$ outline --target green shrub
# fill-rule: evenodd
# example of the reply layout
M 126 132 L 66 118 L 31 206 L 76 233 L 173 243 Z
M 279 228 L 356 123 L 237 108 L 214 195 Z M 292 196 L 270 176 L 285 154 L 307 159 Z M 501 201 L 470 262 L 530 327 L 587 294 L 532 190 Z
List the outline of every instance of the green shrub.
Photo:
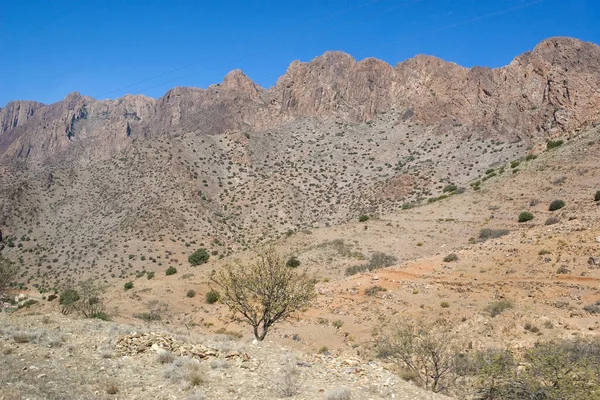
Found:
M 565 206 L 565 202 L 562 200 L 555 200 L 551 202 L 549 206 L 549 211 L 555 211 L 560 209 L 564 207 Z
M 49 295 L 47 299 L 47 301 L 52 301 L 56 299 L 57 297 L 57 295 L 53 294 L 51 295 Z
M 457 186 L 453 184 L 447 185 L 449 186 L 444 187 L 443 192 L 445 193 L 449 192 L 453 192 L 457 190 Z
M 532 154 L 530 154 L 526 156 L 525 160 L 528 161 L 533 160 L 537 158 L 537 156 Z
M 364 222 L 368 221 L 370 217 L 367 215 L 364 214 L 359 216 L 359 222 Z
M 148 272 L 147 275 L 147 279 L 149 280 L 154 278 L 155 274 L 155 272 L 151 271 L 152 272 Z
M 494 317 L 498 315 L 507 309 L 511 309 L 514 308 L 514 304 L 510 301 L 506 300 L 502 300 L 495 302 L 491 303 L 486 307 L 486 311 L 490 314 L 491 317 Z
M 191 289 L 187 291 L 186 296 L 186 297 L 191 298 L 195 297 L 196 293 L 196 291 L 192 289 Z
M 176 268 L 171 266 L 172 267 L 169 267 L 166 271 L 166 275 L 168 276 L 173 275 L 177 273 L 177 269 Z
M 514 169 L 515 168 L 518 166 L 519 166 L 520 162 L 521 161 L 513 161 L 510 163 L 510 167 Z
M 552 149 L 561 146 L 564 142 L 563 140 L 549 140 L 547 143 L 547 149 Z
M 207 252 L 205 248 L 201 248 L 192 253 L 188 258 L 189 263 L 194 266 L 200 265 L 205 263 L 209 260 L 210 256 L 208 252 Z
M 525 222 L 532 220 L 534 217 L 532 213 L 527 211 L 523 211 L 525 212 L 521 212 L 518 217 L 518 222 L 522 223 Z
M 287 260 L 286 265 L 286 266 L 291 268 L 295 268 L 299 267 L 301 263 L 299 259 L 295 256 L 292 256 Z
M 440 305 L 443 308 L 449 308 L 450 306 L 450 304 L 448 302 L 444 301 L 445 302 L 441 302 Z
M 124 284 L 124 289 L 127 290 L 132 289 L 134 286 L 133 282 L 129 281 Z
M 594 200 L 595 201 L 600 201 L 600 190 L 599 190 L 595 193 Z
M 208 304 L 213 304 L 220 300 L 220 293 L 217 291 L 213 289 L 212 289 L 208 292 L 207 292 L 205 297 Z
M 444 257 L 443 260 L 445 262 L 453 262 L 458 260 L 458 256 L 454 253 L 451 253 Z

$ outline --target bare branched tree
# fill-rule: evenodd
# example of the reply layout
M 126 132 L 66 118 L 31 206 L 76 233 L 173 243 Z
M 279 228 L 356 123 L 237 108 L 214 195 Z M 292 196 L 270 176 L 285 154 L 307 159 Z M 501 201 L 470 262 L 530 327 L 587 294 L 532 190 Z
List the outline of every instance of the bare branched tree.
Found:
M 395 363 L 403 369 L 407 370 L 414 374 L 421 385 L 434 392 L 447 392 L 448 386 L 455 377 L 456 367 L 456 361 L 460 354 L 457 338 L 452 335 L 449 330 L 440 326 L 434 327 L 421 326 L 417 327 L 408 325 L 393 329 L 378 342 L 378 356 Z
M 210 280 L 219 288 L 221 296 L 220 300 L 229 307 L 235 315 L 251 325 L 256 339 L 262 341 L 267 334 L 270 327 L 277 322 L 291 317 L 297 313 L 305 310 L 316 297 L 314 285 L 314 280 L 309 277 L 306 271 L 299 272 L 295 269 L 288 267 L 280 255 L 272 248 L 258 254 L 257 259 L 248 265 L 236 264 L 229 264 L 213 275 Z

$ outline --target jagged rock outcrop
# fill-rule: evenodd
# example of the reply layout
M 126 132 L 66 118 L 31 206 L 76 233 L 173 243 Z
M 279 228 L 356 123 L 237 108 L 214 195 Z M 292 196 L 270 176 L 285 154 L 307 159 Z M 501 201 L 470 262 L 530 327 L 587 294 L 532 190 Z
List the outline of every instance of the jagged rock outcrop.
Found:
M 393 66 L 379 60 L 367 59 L 358 62 L 342 52 L 329 52 L 307 63 L 293 62 L 274 87 L 266 90 L 255 84 L 239 70 L 230 72 L 221 84 L 202 89 L 181 87 L 170 90 L 160 99 L 128 95 L 120 99 L 100 101 L 74 93 L 60 102 L 46 106 L 33 102 L 12 102 L 0 111 L 0 160 L 24 159 L 29 161 L 68 160 L 83 162 L 88 159 L 108 157 L 125 147 L 136 137 L 183 132 L 194 132 L 211 135 L 234 131 L 242 132 L 272 128 L 297 117 L 340 117 L 356 123 L 368 121 L 378 114 L 394 109 L 421 123 L 434 126 L 441 131 L 459 124 L 479 133 L 498 136 L 504 140 L 570 135 L 589 125 L 600 122 L 600 46 L 569 38 L 552 38 L 542 42 L 531 52 L 518 56 L 507 66 L 495 69 L 477 67 L 469 69 L 429 56 L 420 55 Z

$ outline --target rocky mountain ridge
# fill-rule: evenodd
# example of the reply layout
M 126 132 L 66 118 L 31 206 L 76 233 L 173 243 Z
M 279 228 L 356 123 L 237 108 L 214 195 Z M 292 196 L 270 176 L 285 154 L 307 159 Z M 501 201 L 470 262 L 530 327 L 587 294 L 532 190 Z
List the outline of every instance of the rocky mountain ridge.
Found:
M 600 74 L 600 46 L 570 38 L 552 38 L 541 42 L 532 52 L 519 55 L 507 66 L 494 69 L 476 67 L 469 69 L 429 56 L 420 55 L 393 66 L 371 57 L 358 62 L 349 55 L 339 52 L 329 52 L 306 63 L 295 61 L 273 87 L 267 90 L 255 84 L 239 70 L 230 72 L 222 83 L 205 89 L 179 87 L 170 90 L 158 100 L 140 95 L 128 95 L 115 100 L 96 100 L 73 92 L 62 101 L 49 105 L 25 101 L 12 102 L 0 110 L 0 157 L 4 160 L 33 160 L 43 162 L 55 160 L 110 157 L 129 144 L 133 138 L 153 136 L 164 133 L 189 132 L 211 135 L 237 131 L 244 132 L 270 129 L 299 117 L 325 118 L 337 116 L 354 123 L 369 121 L 378 114 L 394 110 L 401 111 L 404 118 L 434 126 L 443 133 L 453 126 L 463 125 L 472 130 L 504 138 L 540 137 L 544 138 L 572 134 L 600 121 Z

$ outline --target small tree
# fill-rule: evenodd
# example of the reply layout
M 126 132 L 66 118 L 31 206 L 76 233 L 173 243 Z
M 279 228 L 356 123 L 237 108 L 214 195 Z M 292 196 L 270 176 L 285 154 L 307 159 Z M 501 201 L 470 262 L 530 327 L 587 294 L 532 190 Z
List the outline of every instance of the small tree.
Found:
M 305 310 L 316 297 L 314 282 L 308 275 L 306 271 L 299 273 L 294 269 L 287 267 L 285 262 L 272 248 L 258 255 L 257 260 L 249 265 L 229 264 L 219 271 L 211 276 L 211 280 L 220 290 L 220 300 L 229 307 L 235 316 L 241 316 L 241 319 L 251 325 L 256 339 L 262 341 L 267 334 L 270 327 L 277 322 L 291 317 L 298 312 Z
M 188 261 L 189 261 L 191 265 L 195 266 L 200 265 L 206 263 L 209 259 L 210 256 L 208 252 L 204 248 L 200 248 L 188 257 Z
M 0 254 L 0 298 L 3 297 L 10 283 L 14 278 L 19 271 L 19 267 L 14 263 Z

